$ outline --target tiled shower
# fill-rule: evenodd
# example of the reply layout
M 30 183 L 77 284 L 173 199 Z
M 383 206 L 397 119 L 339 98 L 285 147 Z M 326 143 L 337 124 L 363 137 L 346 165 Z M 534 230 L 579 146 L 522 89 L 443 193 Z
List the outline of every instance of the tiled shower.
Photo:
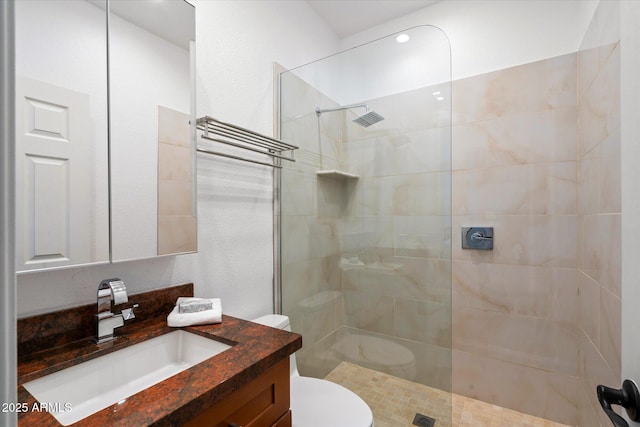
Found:
M 281 75 L 281 137 L 301 145 L 295 165 L 285 167 L 282 173 L 282 245 L 283 311 L 291 317 L 293 328 L 305 334 L 304 347 L 299 353 L 300 366 L 306 375 L 326 376 L 342 359 L 448 391 L 451 385 L 451 276 L 450 271 L 451 237 L 450 231 L 451 103 L 448 49 L 439 49 L 445 68 L 443 82 L 411 90 L 397 91 L 381 87 L 376 98 L 352 97 L 353 103 L 365 102 L 385 120 L 365 129 L 350 121 L 360 112 L 357 108 L 318 115 L 315 108 L 337 107 L 352 102 L 331 98 L 306 80 L 322 71 L 330 77 L 321 61 Z M 398 44 L 393 36 L 364 47 L 356 56 L 365 63 L 380 49 L 389 49 Z M 419 44 L 420 36 L 446 43 L 440 31 L 432 27 L 422 27 L 408 33 Z M 361 78 L 373 78 L 384 71 L 370 67 L 364 75 L 351 73 L 349 84 L 357 85 Z M 339 70 L 354 53 L 350 52 L 327 59 Z M 357 94 L 366 93 L 371 81 L 366 81 L 361 88 L 348 88 Z M 430 324 L 429 328 L 420 327 L 426 322 Z
M 620 193 L 619 44 L 601 36 L 607 27 L 615 27 L 615 4 L 601 2 L 579 52 L 453 81 L 360 99 L 386 119 L 366 130 L 351 123 L 353 112 L 315 116 L 315 107 L 343 104 L 299 68 L 281 76 L 281 131 L 283 140 L 295 140 L 302 148 L 295 166 L 282 171 L 283 312 L 291 317 L 294 330 L 302 333 L 305 345 L 298 358 L 304 375 L 324 376 L 344 360 L 430 386 L 569 425 L 609 426 L 594 396 L 596 384 L 620 384 Z M 469 226 L 494 226 L 494 251 L 461 250 L 460 229 Z M 363 336 L 398 344 L 372 351 Z M 358 176 L 317 176 L 316 171 L 344 171 Z M 385 363 L 390 354 L 406 363 Z

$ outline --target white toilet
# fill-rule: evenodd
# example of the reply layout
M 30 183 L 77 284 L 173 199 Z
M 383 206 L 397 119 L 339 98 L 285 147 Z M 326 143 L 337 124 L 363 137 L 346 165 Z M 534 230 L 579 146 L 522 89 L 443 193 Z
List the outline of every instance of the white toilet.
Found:
M 326 380 L 300 376 L 297 367 L 295 355 L 290 355 L 291 385 L 291 406 L 293 427 L 373 427 L 373 415 L 371 410 L 361 398 L 351 391 L 340 385 Z M 253 320 L 253 322 L 280 329 L 291 331 L 289 317 L 282 315 L 273 314 L 263 316 Z

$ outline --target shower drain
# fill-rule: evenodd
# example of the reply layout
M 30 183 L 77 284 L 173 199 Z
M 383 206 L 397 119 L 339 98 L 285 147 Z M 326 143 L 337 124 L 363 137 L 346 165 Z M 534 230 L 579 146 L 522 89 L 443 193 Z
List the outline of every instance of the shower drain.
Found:
M 423 414 L 417 413 L 416 414 L 413 421 L 413 425 L 420 427 L 433 427 L 435 424 L 436 420 Z

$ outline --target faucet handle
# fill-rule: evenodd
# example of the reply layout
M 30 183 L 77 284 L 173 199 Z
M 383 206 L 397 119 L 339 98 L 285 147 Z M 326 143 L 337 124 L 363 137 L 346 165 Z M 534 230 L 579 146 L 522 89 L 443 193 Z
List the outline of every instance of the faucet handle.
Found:
M 128 302 L 128 300 L 125 283 L 121 280 L 117 278 L 103 280 L 100 284 L 98 290 L 98 296 L 99 312 L 101 304 L 109 304 L 109 310 L 111 301 L 116 305 Z
M 123 321 L 124 320 L 128 320 L 132 319 L 136 317 L 134 311 L 134 309 L 139 307 L 139 304 L 134 304 L 131 308 L 125 309 L 122 310 Z
M 116 279 L 109 282 L 109 287 L 111 288 L 113 296 L 113 301 L 114 305 L 122 304 L 123 303 L 128 302 L 128 300 L 125 283 L 122 280 Z

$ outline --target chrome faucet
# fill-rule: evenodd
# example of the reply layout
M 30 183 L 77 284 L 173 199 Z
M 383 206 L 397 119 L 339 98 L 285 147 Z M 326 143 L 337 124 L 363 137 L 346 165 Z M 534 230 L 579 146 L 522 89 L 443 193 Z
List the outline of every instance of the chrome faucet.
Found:
M 122 304 L 128 302 L 126 287 L 123 281 L 117 278 L 102 280 L 99 286 L 97 294 L 97 312 L 96 316 L 97 322 L 97 332 L 96 339 L 97 343 L 101 343 L 109 341 L 114 338 L 114 329 L 124 326 L 124 321 L 136 318 L 133 309 L 139 306 L 136 304 L 131 308 L 125 309 L 119 314 L 113 314 L 112 309 L 113 305 Z

